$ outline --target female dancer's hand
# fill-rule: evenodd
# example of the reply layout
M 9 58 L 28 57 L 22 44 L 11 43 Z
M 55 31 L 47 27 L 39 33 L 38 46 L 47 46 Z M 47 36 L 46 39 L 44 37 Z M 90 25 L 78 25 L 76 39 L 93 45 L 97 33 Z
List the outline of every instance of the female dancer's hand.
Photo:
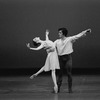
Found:
M 46 29 L 46 35 L 49 35 L 49 31 L 50 30 Z
M 30 50 L 30 43 L 27 43 L 26 45 Z

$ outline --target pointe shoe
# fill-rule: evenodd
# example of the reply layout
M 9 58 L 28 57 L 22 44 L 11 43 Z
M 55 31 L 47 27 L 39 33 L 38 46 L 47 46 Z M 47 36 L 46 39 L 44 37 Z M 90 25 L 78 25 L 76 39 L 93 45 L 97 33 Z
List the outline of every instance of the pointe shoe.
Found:
M 35 78 L 37 75 L 33 74 L 30 78 L 31 79 Z
M 58 93 L 58 86 L 55 86 L 54 89 L 54 93 Z

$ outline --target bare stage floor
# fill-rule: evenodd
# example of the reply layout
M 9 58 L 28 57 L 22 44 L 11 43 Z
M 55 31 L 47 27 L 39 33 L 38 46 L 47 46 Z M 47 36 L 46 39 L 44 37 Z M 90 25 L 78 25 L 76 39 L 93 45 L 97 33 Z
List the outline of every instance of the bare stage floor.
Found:
M 34 80 L 29 79 L 29 76 L 25 76 L 9 77 L 0 77 L 0 100 L 100 100 L 100 76 L 88 75 L 81 75 L 73 76 L 73 93 L 69 94 L 67 88 L 67 77 L 64 77 L 63 82 L 61 89 L 61 92 L 57 94 L 52 93 L 51 90 L 52 92 L 53 83 L 51 78 L 48 74 L 48 76 L 40 76 L 40 75 L 33 79 Z

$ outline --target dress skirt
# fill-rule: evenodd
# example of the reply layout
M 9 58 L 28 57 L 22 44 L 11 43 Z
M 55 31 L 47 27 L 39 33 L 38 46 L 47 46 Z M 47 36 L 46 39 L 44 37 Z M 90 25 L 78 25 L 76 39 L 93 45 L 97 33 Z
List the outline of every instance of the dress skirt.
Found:
M 46 61 L 44 67 L 44 71 L 48 71 L 58 69 L 60 69 L 58 57 L 56 50 L 52 51 L 54 52 L 49 52 L 47 56 Z

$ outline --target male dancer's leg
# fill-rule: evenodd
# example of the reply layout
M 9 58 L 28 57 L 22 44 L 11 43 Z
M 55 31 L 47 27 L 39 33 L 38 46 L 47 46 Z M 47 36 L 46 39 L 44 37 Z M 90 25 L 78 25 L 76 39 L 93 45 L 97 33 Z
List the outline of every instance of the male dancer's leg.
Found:
M 59 56 L 59 58 L 60 70 L 58 72 L 58 78 L 57 82 L 58 88 L 58 92 L 60 92 L 60 88 L 62 84 L 63 72 L 63 68 L 64 64 L 61 56 Z
M 71 55 L 68 55 L 68 58 L 66 63 L 66 67 L 68 78 L 68 92 L 71 93 L 72 93 L 72 59 Z

